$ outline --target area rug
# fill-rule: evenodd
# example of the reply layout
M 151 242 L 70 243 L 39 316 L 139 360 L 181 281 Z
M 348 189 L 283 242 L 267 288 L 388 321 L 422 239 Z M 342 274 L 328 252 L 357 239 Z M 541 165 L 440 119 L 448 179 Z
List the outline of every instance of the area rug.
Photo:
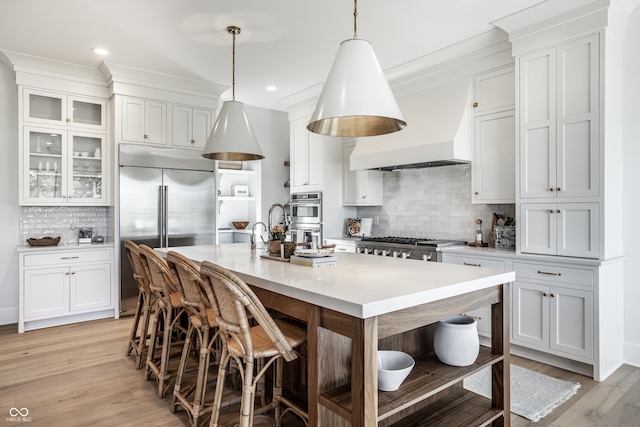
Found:
M 577 393 L 582 384 L 557 379 L 512 364 L 510 373 L 511 395 L 511 412 L 521 416 L 533 422 L 538 421 Z M 487 398 L 491 398 L 491 391 L 490 366 L 464 379 L 464 388 Z

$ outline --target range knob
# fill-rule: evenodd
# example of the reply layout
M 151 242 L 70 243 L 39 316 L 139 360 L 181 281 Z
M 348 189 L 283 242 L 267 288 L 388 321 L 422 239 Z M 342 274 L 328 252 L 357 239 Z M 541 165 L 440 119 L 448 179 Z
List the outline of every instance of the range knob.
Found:
M 381 253 L 382 256 L 386 256 L 388 255 L 388 251 L 383 249 Z
M 431 259 L 432 255 L 430 253 L 429 255 L 423 254 L 422 256 L 422 260 L 425 261 L 431 261 Z
M 402 252 L 401 254 L 401 258 L 405 259 L 406 258 L 407 258 L 409 254 L 406 252 Z
M 374 249 L 373 252 L 374 255 L 379 255 L 380 253 L 379 249 Z
M 393 251 L 392 253 L 392 257 L 397 258 L 399 254 L 398 253 L 397 251 Z
M 364 248 L 364 254 L 368 254 L 370 253 L 370 249 L 368 248 Z

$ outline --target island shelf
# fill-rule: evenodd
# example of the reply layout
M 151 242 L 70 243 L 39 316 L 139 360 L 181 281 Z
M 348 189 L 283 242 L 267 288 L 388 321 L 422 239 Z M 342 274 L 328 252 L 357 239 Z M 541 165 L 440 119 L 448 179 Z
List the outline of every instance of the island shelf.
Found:
M 450 393 L 456 395 L 457 400 L 467 393 L 475 394 L 462 389 L 462 380 L 468 376 L 505 359 L 502 355 L 493 354 L 489 348 L 481 346 L 478 358 L 474 364 L 466 367 L 457 367 L 446 365 L 439 361 L 433 352 L 417 358 L 415 366 L 410 374 L 397 391 L 378 392 L 378 426 L 387 426 L 392 416 L 400 413 L 408 408 L 421 403 L 428 403 L 430 398 L 451 387 L 460 389 Z M 351 413 L 351 385 L 347 384 L 319 395 L 319 403 L 337 413 L 346 415 Z M 463 399 L 475 402 L 473 414 L 473 420 L 483 419 L 487 423 L 503 412 L 491 407 L 491 401 L 485 398 L 475 399 L 470 396 Z M 426 414 L 433 411 L 442 413 L 441 409 L 435 410 L 440 404 L 439 400 L 420 410 L 419 419 L 427 418 Z M 455 425 L 451 421 L 439 425 Z M 440 416 L 437 422 L 444 422 Z M 429 425 L 422 422 L 418 425 Z M 452 411 L 455 415 L 458 411 Z

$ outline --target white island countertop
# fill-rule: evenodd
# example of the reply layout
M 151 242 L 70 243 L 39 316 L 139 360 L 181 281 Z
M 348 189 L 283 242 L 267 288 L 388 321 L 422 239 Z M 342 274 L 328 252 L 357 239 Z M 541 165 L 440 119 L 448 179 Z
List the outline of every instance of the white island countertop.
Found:
M 262 249 L 251 251 L 247 243 L 221 245 L 176 247 L 155 250 L 164 254 L 172 249 L 197 262 L 207 260 L 230 270 L 251 285 L 362 319 L 368 318 L 514 281 L 516 273 L 499 270 L 387 257 L 375 257 L 349 253 L 335 253 L 338 260 L 336 265 L 324 267 L 309 267 L 260 258 L 266 251 Z

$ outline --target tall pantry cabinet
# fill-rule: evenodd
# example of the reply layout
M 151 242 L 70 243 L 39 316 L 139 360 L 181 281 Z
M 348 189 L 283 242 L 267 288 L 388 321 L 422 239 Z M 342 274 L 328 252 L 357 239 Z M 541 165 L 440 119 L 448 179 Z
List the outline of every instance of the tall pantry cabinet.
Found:
M 519 186 L 521 219 L 520 252 L 599 258 L 598 216 L 599 198 L 599 119 L 600 56 L 599 33 L 519 57 L 518 61 L 520 76 L 520 122 L 519 139 L 520 181 Z
M 622 240 L 622 150 L 620 112 L 622 96 L 622 45 L 624 29 L 611 9 L 592 4 L 577 9 L 563 16 L 540 21 L 517 14 L 495 23 L 508 31 L 516 64 L 516 177 L 517 255 L 527 256 L 527 264 L 513 262 L 516 275 L 512 295 L 512 343 L 533 350 L 549 347 L 546 352 L 592 365 L 594 380 L 603 380 L 622 364 L 623 251 Z M 572 333 L 563 335 L 554 327 L 561 323 L 575 325 Z M 574 262 L 583 263 L 585 267 L 577 271 Z

